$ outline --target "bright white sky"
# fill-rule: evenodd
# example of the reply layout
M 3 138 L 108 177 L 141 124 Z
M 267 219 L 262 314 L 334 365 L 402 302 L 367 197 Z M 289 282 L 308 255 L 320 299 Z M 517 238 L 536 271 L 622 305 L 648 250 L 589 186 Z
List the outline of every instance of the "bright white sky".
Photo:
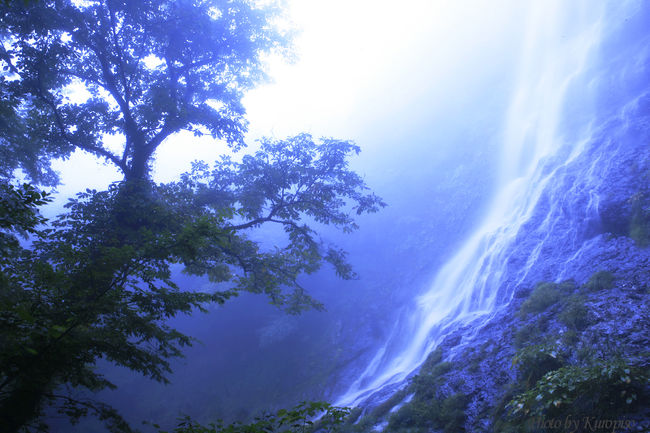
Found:
M 489 67 L 496 53 L 486 54 L 485 48 L 504 38 L 505 32 L 515 24 L 514 15 L 503 11 L 518 9 L 516 1 L 497 0 L 305 0 L 288 0 L 290 17 L 301 32 L 296 42 L 297 62 L 293 64 L 272 61 L 269 68 L 273 83 L 259 87 L 248 94 L 244 100 L 250 122 L 250 142 L 264 134 L 279 138 L 305 131 L 317 136 L 328 136 L 354 140 L 364 149 L 373 148 L 378 135 L 391 124 L 402 129 L 417 127 L 413 118 L 445 109 L 468 84 L 465 78 L 480 74 L 476 67 Z M 213 161 L 225 147 L 206 138 L 198 139 L 187 133 L 169 139 L 160 147 L 154 169 L 155 180 L 169 181 L 188 169 L 191 161 L 198 159 Z M 62 174 L 61 196 L 67 196 L 86 188 L 101 188 L 120 177 L 112 166 L 95 164 L 88 155 L 74 154 L 70 160 L 54 164 Z

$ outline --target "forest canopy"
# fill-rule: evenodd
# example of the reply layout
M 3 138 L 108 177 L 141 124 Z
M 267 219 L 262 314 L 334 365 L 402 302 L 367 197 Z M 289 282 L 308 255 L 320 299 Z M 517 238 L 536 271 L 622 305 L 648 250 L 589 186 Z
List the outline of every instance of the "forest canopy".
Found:
M 76 421 L 91 413 L 103 420 L 111 431 L 129 431 L 130 427 L 113 408 L 95 400 L 74 398 L 75 389 L 95 391 L 116 387 L 94 367 L 99 358 L 165 383 L 170 372 L 169 359 L 182 355 L 182 348 L 192 343 L 192 338 L 166 325 L 167 318 L 204 309 L 209 302 L 221 303 L 243 291 L 263 294 L 290 313 L 321 306 L 299 283 L 299 276 L 315 272 L 327 261 L 341 278 L 355 277 L 342 249 L 321 240 L 315 226 L 328 223 L 348 233 L 357 227 L 353 216 L 378 211 L 384 204 L 348 166 L 348 158 L 361 150 L 350 141 L 299 134 L 285 139 L 262 138 L 259 151 L 236 159 L 231 154 L 245 147 L 246 113 L 241 100 L 246 91 L 267 80 L 262 59 L 271 53 L 289 54 L 291 35 L 280 25 L 282 11 L 277 5 L 243 0 L 147 1 L 112 0 L 0 2 L 0 206 L 1 256 L 0 265 L 0 431 L 48 430 L 41 417 L 48 406 Z M 123 179 L 104 190 L 81 191 L 55 220 L 47 223 L 38 212 L 51 196 L 35 187 L 56 185 L 59 179 L 49 163 L 80 151 L 89 153 L 120 169 Z M 184 130 L 213 137 L 224 154 L 213 163 L 198 162 L 175 182 L 160 184 L 151 179 L 151 165 L 160 144 Z M 249 231 L 266 223 L 283 227 L 288 242 L 270 248 L 250 239 Z M 174 266 L 212 281 L 218 289 L 204 292 L 194 287 L 179 287 L 174 281 Z M 121 138 L 121 149 L 105 144 L 109 136 Z

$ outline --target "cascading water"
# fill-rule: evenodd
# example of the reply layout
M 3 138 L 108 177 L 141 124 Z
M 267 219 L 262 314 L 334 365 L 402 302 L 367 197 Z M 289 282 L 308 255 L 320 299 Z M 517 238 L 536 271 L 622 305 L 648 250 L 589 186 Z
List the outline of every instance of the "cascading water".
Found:
M 505 116 L 501 140 L 503 144 L 499 180 L 491 206 L 481 223 L 453 257 L 439 270 L 429 289 L 418 298 L 405 316 L 409 319 L 397 322 L 388 339 L 378 351 L 367 367 L 337 403 L 341 405 L 357 405 L 384 388 L 402 382 L 422 364 L 430 352 L 451 332 L 462 327 L 468 327 L 467 339 L 512 299 L 516 287 L 523 284 L 532 268 L 562 239 L 564 251 L 572 251 L 567 260 L 579 253 L 582 245 L 589 242 L 588 222 L 598 220 L 598 196 L 595 192 L 598 180 L 594 174 L 595 166 L 605 158 L 602 152 L 585 156 L 594 137 L 597 93 L 603 89 L 602 72 L 596 67 L 603 39 L 613 27 L 621 26 L 627 11 L 638 9 L 638 1 L 612 5 L 593 1 L 572 2 L 556 1 L 530 2 L 517 79 L 514 84 L 509 108 Z M 567 172 L 575 160 L 591 158 L 591 163 L 583 168 L 582 176 L 588 179 L 580 184 L 567 184 Z M 573 207 L 573 218 L 566 218 L 567 200 L 582 201 Z M 558 268 L 552 278 L 561 279 L 566 271 Z M 575 198 L 561 197 L 563 193 Z

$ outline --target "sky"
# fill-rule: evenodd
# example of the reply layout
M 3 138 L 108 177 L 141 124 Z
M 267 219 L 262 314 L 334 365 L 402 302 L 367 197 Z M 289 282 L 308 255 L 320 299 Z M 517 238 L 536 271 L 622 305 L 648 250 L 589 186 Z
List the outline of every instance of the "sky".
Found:
M 510 98 L 510 77 L 519 56 L 524 12 L 520 0 L 287 0 L 289 17 L 300 33 L 295 42 L 296 62 L 288 63 L 276 58 L 269 59 L 268 71 L 272 81 L 249 92 L 243 100 L 250 125 L 249 143 L 262 136 L 284 137 L 302 132 L 353 140 L 362 148 L 362 153 L 352 161 L 352 167 L 363 176 L 369 186 L 389 203 L 389 208 L 362 221 L 361 231 L 377 228 L 376 250 L 366 248 L 369 243 L 358 243 L 366 250 L 355 249 L 354 238 L 342 245 L 355 263 L 386 263 L 395 268 L 400 281 L 414 279 L 404 271 L 421 265 L 423 275 L 432 272 L 430 255 L 440 254 L 447 246 L 430 234 L 449 228 L 452 235 L 443 238 L 447 242 L 458 241 L 470 223 L 462 218 L 478 212 L 470 207 L 479 201 L 461 181 L 474 178 L 467 172 L 448 165 L 441 168 L 454 179 L 433 185 L 431 181 L 447 154 L 475 145 L 487 153 L 480 156 L 488 160 L 491 141 L 497 141 L 503 114 Z M 153 169 L 156 181 L 172 181 L 189 168 L 192 160 L 214 161 L 227 147 L 206 137 L 197 138 L 188 133 L 181 133 L 169 139 L 158 148 Z M 61 195 L 53 208 L 61 204 L 66 197 L 86 188 L 103 189 L 110 182 L 121 178 L 113 167 L 96 162 L 92 157 L 77 152 L 69 160 L 55 165 L 62 175 Z M 403 238 L 404 250 L 386 240 Z M 409 287 L 389 286 L 397 292 L 410 292 Z M 448 205 L 451 198 L 466 207 Z M 418 251 L 428 257 L 418 261 Z M 454 164 L 460 164 L 457 158 L 447 158 Z M 412 245 L 423 245 L 415 252 Z
M 306 131 L 317 137 L 326 136 L 353 140 L 364 149 L 357 166 L 363 173 L 380 171 L 398 156 L 422 154 L 413 135 L 426 135 L 428 158 L 435 158 L 435 147 L 430 146 L 434 129 L 444 127 L 446 115 L 471 111 L 476 102 L 477 89 L 486 87 L 484 81 L 503 70 L 502 65 L 517 48 L 507 49 L 517 42 L 508 36 L 519 24 L 517 2 L 501 0 L 403 0 L 399 2 L 380 0 L 290 0 L 286 2 L 289 19 L 300 33 L 294 43 L 298 61 L 291 63 L 279 58 L 269 58 L 268 70 L 272 81 L 249 92 L 244 100 L 250 122 L 249 143 L 262 136 L 280 138 Z M 189 168 L 192 160 L 214 161 L 227 147 L 207 137 L 197 138 L 188 133 L 180 133 L 164 142 L 155 155 L 154 178 L 159 181 L 172 181 Z M 58 161 L 53 165 L 63 176 L 55 209 L 70 195 L 87 188 L 101 189 L 120 177 L 116 169 L 78 151 L 68 161 Z M 493 51 L 495 46 L 506 47 L 498 52 Z M 503 14 L 504 7 L 512 13 Z

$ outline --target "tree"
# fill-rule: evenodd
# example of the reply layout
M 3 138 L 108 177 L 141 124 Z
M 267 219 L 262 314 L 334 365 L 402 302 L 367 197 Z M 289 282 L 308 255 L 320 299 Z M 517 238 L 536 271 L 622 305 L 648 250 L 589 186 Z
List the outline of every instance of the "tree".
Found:
M 278 10 L 242 0 L 196 0 L 160 1 L 94 0 L 80 1 L 45 0 L 26 3 L 10 2 L 0 5 L 0 62 L 4 71 L 0 77 L 0 153 L 12 156 L 0 164 L 7 192 L 20 191 L 11 185 L 14 168 L 19 168 L 36 183 L 56 184 L 56 177 L 49 165 L 51 158 L 66 157 L 76 150 L 89 152 L 119 167 L 125 178 L 105 191 L 84 191 L 68 203 L 67 212 L 43 229 L 36 209 L 44 198 L 28 186 L 7 202 L 2 228 L 12 247 L 3 253 L 0 301 L 0 430 L 10 432 L 24 428 L 47 429 L 38 421 L 48 403 L 75 421 L 90 412 L 105 420 L 112 432 L 131 429 L 114 409 L 92 399 L 77 397 L 69 391 L 98 390 L 115 386 L 93 368 L 100 357 L 163 382 L 169 372 L 169 359 L 180 355 L 192 339 L 166 325 L 166 318 L 204 308 L 207 302 L 222 302 L 242 291 L 267 294 L 272 302 L 293 314 L 308 308 L 322 308 L 298 282 L 300 274 L 315 272 L 325 262 L 331 263 L 341 278 L 355 277 L 343 251 L 320 240 L 314 224 L 331 224 L 347 232 L 357 227 L 351 215 L 377 211 L 384 204 L 348 166 L 348 157 L 360 151 L 352 142 L 333 139 L 315 140 L 305 133 L 282 140 L 262 139 L 260 151 L 237 162 L 225 155 L 212 166 L 200 161 L 176 182 L 155 185 L 148 172 L 155 151 L 166 138 L 182 130 L 211 135 L 236 150 L 244 146 L 246 123 L 241 98 L 244 92 L 265 78 L 261 58 L 270 51 L 288 51 L 289 40 L 277 24 Z M 247 232 L 263 224 L 277 224 L 284 228 L 286 243 L 270 249 L 249 239 Z M 219 291 L 203 292 L 174 284 L 172 266 L 221 284 Z M 124 138 L 120 153 L 104 145 L 106 134 Z M 32 246 L 20 246 L 15 237 L 17 228 L 32 234 Z M 84 89 L 88 97 L 76 101 L 70 91 Z
M 222 139 L 231 147 L 241 147 L 246 126 L 241 98 L 244 92 L 265 79 L 261 57 L 270 52 L 287 52 L 290 38 L 275 25 L 279 10 L 244 0 L 172 0 L 162 1 L 94 0 L 74 2 L 69 0 L 43 0 L 27 4 L 16 2 L 2 5 L 2 18 L 0 56 L 3 63 L 2 92 L 5 105 L 22 113 L 22 134 L 13 134 L 8 144 L 20 152 L 37 146 L 36 160 L 20 162 L 28 173 L 41 181 L 46 173 L 52 176 L 49 164 L 51 157 L 65 157 L 77 149 L 89 152 L 117 166 L 128 180 L 147 178 L 152 155 L 164 140 L 176 132 L 188 130 Z M 122 152 L 113 152 L 102 143 L 106 134 L 118 134 L 124 139 Z M 87 94 L 87 99 L 80 101 L 70 96 L 73 89 L 79 94 L 82 88 Z

